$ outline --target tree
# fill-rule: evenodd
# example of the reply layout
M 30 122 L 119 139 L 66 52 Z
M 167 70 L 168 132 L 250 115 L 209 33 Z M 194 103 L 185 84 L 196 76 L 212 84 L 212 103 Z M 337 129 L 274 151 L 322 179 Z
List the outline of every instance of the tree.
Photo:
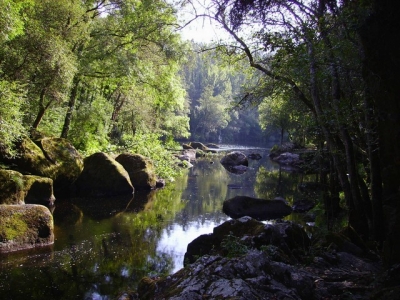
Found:
M 387 129 L 374 134 L 373 130 L 378 116 L 373 108 L 381 107 L 384 114 L 389 110 L 382 104 L 377 105 L 368 100 L 368 91 L 372 82 L 363 80 L 363 72 L 360 67 L 363 50 L 376 49 L 369 43 L 370 49 L 361 43 L 356 28 L 362 23 L 370 8 L 377 9 L 378 20 L 383 19 L 383 9 L 389 14 L 388 3 L 373 7 L 368 4 L 355 9 L 352 1 L 341 4 L 336 1 L 268 1 L 214 0 L 207 15 L 220 24 L 232 37 L 233 41 L 224 45 L 228 52 L 246 57 L 250 66 L 265 75 L 265 79 L 273 82 L 272 91 L 266 90 L 268 96 L 274 93 L 283 94 L 279 90 L 291 90 L 290 102 L 296 101 L 309 111 L 319 128 L 325 142 L 319 145 L 326 145 L 335 168 L 329 179 L 339 181 L 344 194 L 349 212 L 349 222 L 364 239 L 372 238 L 379 242 L 383 239 L 382 225 L 384 219 L 380 202 L 379 181 L 379 160 L 376 156 L 376 138 L 380 137 L 388 141 L 390 135 L 393 140 L 393 130 Z M 264 91 L 257 88 L 254 93 L 243 94 L 242 102 L 260 100 Z M 398 24 L 390 18 L 382 24 L 375 19 L 372 23 L 374 28 L 384 27 L 388 24 Z M 385 105 L 390 103 L 398 107 L 393 101 L 398 99 L 390 93 L 391 100 L 384 101 Z M 379 60 L 372 55 L 373 65 L 368 68 L 377 68 Z M 397 197 L 394 191 L 399 188 L 393 180 L 391 195 Z M 397 148 L 391 145 L 387 154 L 395 155 Z M 368 193 L 368 184 L 373 181 L 373 193 Z M 395 87 L 393 79 L 385 70 L 384 74 Z M 331 190 L 331 199 L 337 198 L 337 190 Z M 386 37 L 383 44 L 387 47 L 390 39 Z M 374 168 L 374 175 L 369 171 Z M 386 158 L 387 166 L 391 165 Z M 394 215 L 392 220 L 398 220 Z M 364 23 L 369 24 L 370 20 Z M 391 243 L 396 244 L 392 239 Z

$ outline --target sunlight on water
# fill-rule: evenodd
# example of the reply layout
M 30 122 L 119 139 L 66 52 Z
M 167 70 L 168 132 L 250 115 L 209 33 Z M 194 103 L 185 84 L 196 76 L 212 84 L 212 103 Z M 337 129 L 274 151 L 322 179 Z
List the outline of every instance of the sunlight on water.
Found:
M 203 223 L 195 222 L 191 222 L 183 226 L 176 223 L 163 230 L 159 243 L 157 247 L 157 251 L 169 254 L 173 258 L 174 262 L 174 267 L 172 271 L 174 273 L 183 267 L 184 254 L 185 254 L 188 245 L 193 239 L 193 237 L 197 237 L 201 235 L 206 234 L 212 233 L 213 228 L 221 224 L 221 222 L 216 222 L 212 220 L 207 220 Z M 231 218 L 227 217 L 223 221 L 230 219 Z

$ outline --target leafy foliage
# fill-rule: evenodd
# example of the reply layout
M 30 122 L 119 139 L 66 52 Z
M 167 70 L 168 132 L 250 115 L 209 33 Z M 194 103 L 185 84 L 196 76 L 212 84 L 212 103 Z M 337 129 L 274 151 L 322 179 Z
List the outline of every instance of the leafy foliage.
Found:
M 25 100 L 25 88 L 16 82 L 0 81 L 0 145 L 7 153 L 13 154 L 13 143 L 26 134 L 26 129 L 22 125 L 23 114 L 21 110 Z

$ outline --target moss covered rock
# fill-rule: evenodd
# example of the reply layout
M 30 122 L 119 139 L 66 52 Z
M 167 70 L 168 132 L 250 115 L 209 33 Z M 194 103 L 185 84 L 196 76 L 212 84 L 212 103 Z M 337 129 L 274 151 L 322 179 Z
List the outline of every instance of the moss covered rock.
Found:
M 157 177 L 154 171 L 154 166 L 151 160 L 143 156 L 138 154 L 133 154 L 125 153 L 119 155 L 116 159 L 124 168 L 128 172 L 131 182 L 135 189 L 152 189 L 156 187 Z
M 53 179 L 56 190 L 63 190 L 70 187 L 73 182 L 78 178 L 83 169 L 83 160 L 81 156 L 78 152 L 68 140 L 61 138 L 43 138 L 37 142 L 46 158 L 52 163 L 51 168 L 45 169 L 45 174 L 49 177 Z
M 23 175 L 17 171 L 7 170 L 0 170 L 0 204 L 24 204 L 24 199 L 25 195 Z
M 0 205 L 0 253 L 15 251 L 20 250 L 53 244 L 54 243 L 53 218 L 48 208 L 44 206 L 28 204 L 29 205 Z
M 132 194 L 134 190 L 128 173 L 121 164 L 105 153 L 99 152 L 101 153 L 96 153 L 84 159 L 84 169 L 74 184 L 75 196 L 82 196 L 97 197 Z
M 49 178 L 53 179 L 54 184 L 54 188 L 56 191 L 63 191 L 71 186 L 83 169 L 83 160 L 77 151 L 67 140 L 59 138 L 43 138 L 33 141 L 27 137 L 21 141 L 17 146 L 17 156 L 13 158 L 2 158 L 5 162 L 16 166 L 15 169 L 24 174 L 30 174 Z
M 23 176 L 26 194 L 25 195 L 24 202 L 27 204 L 37 204 L 48 205 L 50 206 L 54 204 L 55 198 L 53 194 L 53 180 L 50 178 L 43 177 L 32 175 L 25 175 Z
M 17 171 L 7 170 L 0 170 L 0 204 L 23 204 L 27 203 L 34 204 L 52 205 L 55 199 L 53 192 L 53 183 L 52 179 L 33 175 L 23 175 Z

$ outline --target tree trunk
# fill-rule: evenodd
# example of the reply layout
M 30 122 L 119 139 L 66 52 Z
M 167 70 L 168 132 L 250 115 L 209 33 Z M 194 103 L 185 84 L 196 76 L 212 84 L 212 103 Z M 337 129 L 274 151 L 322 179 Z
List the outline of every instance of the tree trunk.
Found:
M 73 85 L 71 90 L 70 95 L 67 112 L 65 118 L 63 127 L 62 132 L 60 137 L 63 138 L 67 139 L 69 131 L 75 105 L 76 101 L 78 88 L 80 80 L 78 76 L 76 75 L 73 80 Z
M 51 100 L 46 104 L 48 105 L 44 105 L 44 100 L 47 88 L 43 88 L 40 94 L 39 105 L 39 110 L 36 118 L 32 126 L 32 129 L 37 129 L 46 111 L 49 107 L 53 101 Z
M 397 31 L 400 26 L 400 19 L 397 14 L 400 8 L 400 2 L 387 0 L 371 0 L 372 12 L 366 20 L 360 30 L 360 34 L 365 55 L 364 68 L 364 77 L 370 91 L 374 106 L 377 110 L 379 142 L 380 160 L 383 188 L 382 198 L 386 237 L 384 244 L 384 257 L 387 264 L 391 265 L 400 262 L 400 240 L 398 236 L 400 229 L 400 115 L 400 60 L 398 59 L 400 51 L 400 36 Z

